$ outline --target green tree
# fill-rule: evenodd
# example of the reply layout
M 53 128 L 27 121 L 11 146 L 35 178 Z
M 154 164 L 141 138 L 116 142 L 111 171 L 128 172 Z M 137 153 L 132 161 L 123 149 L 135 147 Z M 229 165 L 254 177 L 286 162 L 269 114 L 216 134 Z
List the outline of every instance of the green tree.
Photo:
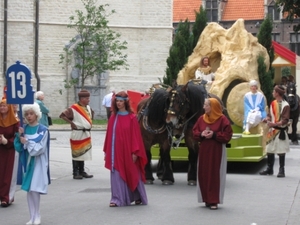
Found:
M 258 41 L 261 45 L 265 47 L 269 55 L 270 59 L 270 69 L 272 64 L 272 63 L 274 60 L 274 49 L 272 45 L 272 34 L 273 26 L 272 21 L 269 16 L 267 16 L 262 23 L 260 27 L 258 35 L 257 34 Z
M 273 28 L 272 21 L 269 17 L 266 17 L 262 23 L 260 27 L 258 35 L 257 34 L 258 41 L 261 45 L 265 47 L 268 53 L 270 60 L 270 64 L 269 68 L 266 68 L 266 65 L 262 66 L 262 63 L 265 64 L 262 56 L 259 56 L 258 61 L 258 70 L 259 78 L 261 86 L 261 90 L 262 90 L 267 99 L 268 104 L 268 106 L 273 98 L 272 94 L 273 86 L 273 82 L 275 70 L 272 66 L 272 62 L 274 61 L 274 49 L 272 46 L 272 36 L 271 36 Z
M 78 33 L 77 38 L 71 38 L 69 46 L 74 45 L 74 48 L 65 47 L 64 50 L 65 54 L 60 54 L 60 63 L 69 65 L 78 72 L 78 78 L 70 78 L 70 80 L 65 80 L 65 88 L 69 88 L 72 86 L 78 85 L 82 88 L 85 86 L 86 79 L 110 70 L 114 71 L 123 68 L 128 69 L 127 59 L 127 55 L 122 52 L 127 49 L 127 42 L 120 40 L 121 35 L 108 27 L 108 17 L 116 12 L 115 10 L 107 11 L 106 8 L 109 4 L 97 6 L 97 0 L 82 0 L 85 10 L 86 11 L 76 10 L 75 13 L 77 15 L 69 17 L 70 21 L 68 28 L 73 29 Z
M 179 72 L 183 67 L 186 63 L 189 55 L 190 41 L 190 22 L 186 19 L 184 22 L 180 21 L 177 31 L 176 30 L 174 41 L 169 51 L 169 56 L 167 59 L 167 65 L 166 74 L 163 78 L 163 83 L 168 85 L 172 85 L 172 84 L 177 78 L 177 76 Z
M 195 22 L 193 26 L 193 36 L 192 34 L 193 39 L 192 46 L 192 51 L 196 45 L 198 41 L 201 34 L 205 28 L 207 24 L 207 17 L 206 12 L 201 4 L 199 12 L 195 11 L 195 15 L 196 17 Z
M 295 20 L 293 19 L 297 19 L 300 17 L 300 0 L 276 0 L 276 5 L 281 8 L 282 8 L 282 12 L 287 14 L 287 15 L 286 19 L 292 22 Z M 293 28 L 293 30 L 297 32 L 298 31 L 300 30 L 300 23 L 297 24 L 299 25 L 294 25 Z M 300 20 L 296 20 L 298 21 Z
M 290 75 L 291 75 L 291 68 L 289 67 L 283 67 L 281 71 L 282 75 L 282 76 L 286 76 L 286 77 Z
M 267 100 L 267 105 L 271 105 L 270 104 L 273 99 L 272 93 L 273 89 L 273 81 L 271 77 L 270 71 L 267 72 L 267 68 L 265 63 L 264 61 L 264 57 L 260 55 L 257 60 L 258 64 L 258 69 L 257 69 L 259 77 L 260 85 L 261 83 L 261 88 Z
M 192 54 L 193 50 L 197 44 L 199 38 L 202 32 L 207 24 L 207 19 L 206 12 L 201 5 L 199 12 L 195 11 L 195 15 L 196 17 L 194 25 L 193 23 L 192 34 L 190 31 L 190 23 L 186 18 L 185 22 L 180 21 L 175 37 L 174 41 L 169 51 L 169 56 L 167 60 L 167 65 L 166 74 L 163 78 L 163 83 L 168 85 L 172 85 L 173 81 L 177 80 L 178 73 L 184 66 L 187 62 L 189 56 Z

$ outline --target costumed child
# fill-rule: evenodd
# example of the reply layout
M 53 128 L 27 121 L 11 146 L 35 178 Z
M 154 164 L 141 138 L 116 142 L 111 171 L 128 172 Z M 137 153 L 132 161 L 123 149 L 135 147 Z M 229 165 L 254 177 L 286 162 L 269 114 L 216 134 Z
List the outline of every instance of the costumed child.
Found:
M 34 224 L 34 225 L 41 224 L 40 207 L 40 194 L 47 194 L 49 183 L 50 185 L 49 162 L 49 142 L 50 138 L 48 128 L 43 125 L 38 123 L 41 117 L 40 109 L 38 103 L 23 105 L 22 112 L 27 124 L 23 127 L 20 127 L 18 132 L 14 141 L 16 151 L 20 152 L 20 158 L 22 163 L 23 177 L 21 189 L 27 192 L 27 199 L 30 215 L 30 220 L 26 223 L 27 225 Z

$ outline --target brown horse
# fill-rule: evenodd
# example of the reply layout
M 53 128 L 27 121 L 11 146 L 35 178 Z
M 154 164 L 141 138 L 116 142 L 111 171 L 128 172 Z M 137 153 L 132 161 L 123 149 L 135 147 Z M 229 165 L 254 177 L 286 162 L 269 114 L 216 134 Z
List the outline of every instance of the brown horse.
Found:
M 167 116 L 166 121 L 169 126 L 176 126 L 178 130 L 181 126 L 183 135 L 178 133 L 177 135 L 185 138 L 185 144 L 188 149 L 188 158 L 189 162 L 188 177 L 188 185 L 196 185 L 197 165 L 198 148 L 199 148 L 198 142 L 193 139 L 192 129 L 194 125 L 198 119 L 204 112 L 203 106 L 205 98 L 208 97 L 215 98 L 223 105 L 222 101 L 215 95 L 207 93 L 203 85 L 191 81 L 184 85 L 180 85 L 175 88 L 171 91 L 173 93 L 170 104 L 171 108 L 168 112 Z M 178 115 L 175 111 L 181 113 Z
M 206 98 L 206 92 L 203 86 L 189 81 L 186 85 L 180 85 L 172 89 L 172 96 L 170 104 L 170 109 L 167 116 L 166 121 L 169 126 L 176 126 L 182 128 L 182 134 L 176 134 L 177 139 L 180 136 L 185 139 L 185 144 L 188 150 L 188 159 L 189 163 L 187 181 L 188 179 L 188 185 L 196 185 L 197 165 L 197 159 L 198 143 L 193 139 L 192 130 L 193 127 L 200 115 L 204 113 L 203 107 L 205 96 Z M 180 114 L 175 113 L 177 110 Z
M 146 152 L 147 154 L 148 162 L 145 168 L 145 172 L 147 184 L 153 184 L 154 178 L 152 174 L 151 157 L 152 159 L 151 151 L 151 147 L 155 144 L 159 144 L 160 150 L 160 157 L 164 158 L 163 163 L 159 163 L 159 167 L 157 171 L 158 177 L 162 180 L 163 184 L 170 184 L 174 183 L 174 179 L 172 169 L 170 156 L 170 152 L 172 141 L 172 131 L 170 127 L 166 124 L 166 118 L 170 100 L 169 95 L 170 94 L 169 90 L 161 89 L 156 89 L 149 98 L 142 100 L 138 105 L 138 118 Z

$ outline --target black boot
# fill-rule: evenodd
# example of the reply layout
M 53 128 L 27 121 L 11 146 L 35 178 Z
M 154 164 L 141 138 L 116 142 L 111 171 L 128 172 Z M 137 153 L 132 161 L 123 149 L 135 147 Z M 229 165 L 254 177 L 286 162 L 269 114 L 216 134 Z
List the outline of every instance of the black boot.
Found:
M 73 170 L 73 179 L 82 179 L 83 177 L 83 176 L 79 174 L 79 161 L 72 160 Z
M 285 154 L 279 154 L 279 162 L 280 166 L 278 175 L 276 176 L 279 177 L 285 177 L 285 168 L 284 170 L 285 162 Z
M 79 173 L 82 177 L 87 178 L 91 178 L 94 176 L 92 175 L 87 174 L 84 170 L 84 161 L 78 161 L 79 165 Z
M 270 153 L 268 153 L 267 156 L 267 168 L 258 174 L 263 175 L 273 175 L 274 172 L 273 169 L 275 159 L 275 155 Z

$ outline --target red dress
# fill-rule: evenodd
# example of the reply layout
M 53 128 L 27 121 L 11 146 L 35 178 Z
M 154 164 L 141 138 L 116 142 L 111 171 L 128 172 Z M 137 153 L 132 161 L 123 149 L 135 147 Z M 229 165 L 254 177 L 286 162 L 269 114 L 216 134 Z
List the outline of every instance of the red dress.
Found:
M 104 145 L 105 159 L 105 167 L 111 171 L 112 198 L 111 203 L 114 203 L 120 206 L 130 205 L 131 202 L 135 200 L 141 200 L 143 204 L 147 204 L 147 199 L 144 186 L 145 176 L 144 168 L 147 162 L 147 158 L 141 134 L 138 122 L 136 116 L 133 114 L 128 114 L 127 112 L 124 114 L 113 114 L 109 119 L 105 141 Z M 136 162 L 133 162 L 132 154 L 136 154 L 137 158 Z
M 198 202 L 204 202 L 210 204 L 214 204 L 223 203 L 224 192 L 225 188 L 226 175 L 227 163 L 227 158 L 225 146 L 231 139 L 233 132 L 229 120 L 223 115 L 212 124 L 209 124 L 204 121 L 202 115 L 197 121 L 193 128 L 193 135 L 194 139 L 200 142 L 198 154 Z M 207 139 L 201 136 L 201 134 L 204 130 L 208 128 L 214 132 L 213 138 Z
M 12 186 L 16 186 L 16 178 L 17 174 L 15 170 L 18 168 L 18 157 L 16 157 L 17 152 L 15 151 L 14 146 L 14 141 L 15 133 L 18 132 L 19 123 L 16 123 L 12 125 L 7 127 L 0 127 L 0 134 L 4 134 L 3 135 L 8 141 L 6 145 L 0 144 L 0 200 L 5 202 L 10 203 L 13 201 L 14 195 L 14 191 L 15 190 L 11 191 L 10 190 Z

